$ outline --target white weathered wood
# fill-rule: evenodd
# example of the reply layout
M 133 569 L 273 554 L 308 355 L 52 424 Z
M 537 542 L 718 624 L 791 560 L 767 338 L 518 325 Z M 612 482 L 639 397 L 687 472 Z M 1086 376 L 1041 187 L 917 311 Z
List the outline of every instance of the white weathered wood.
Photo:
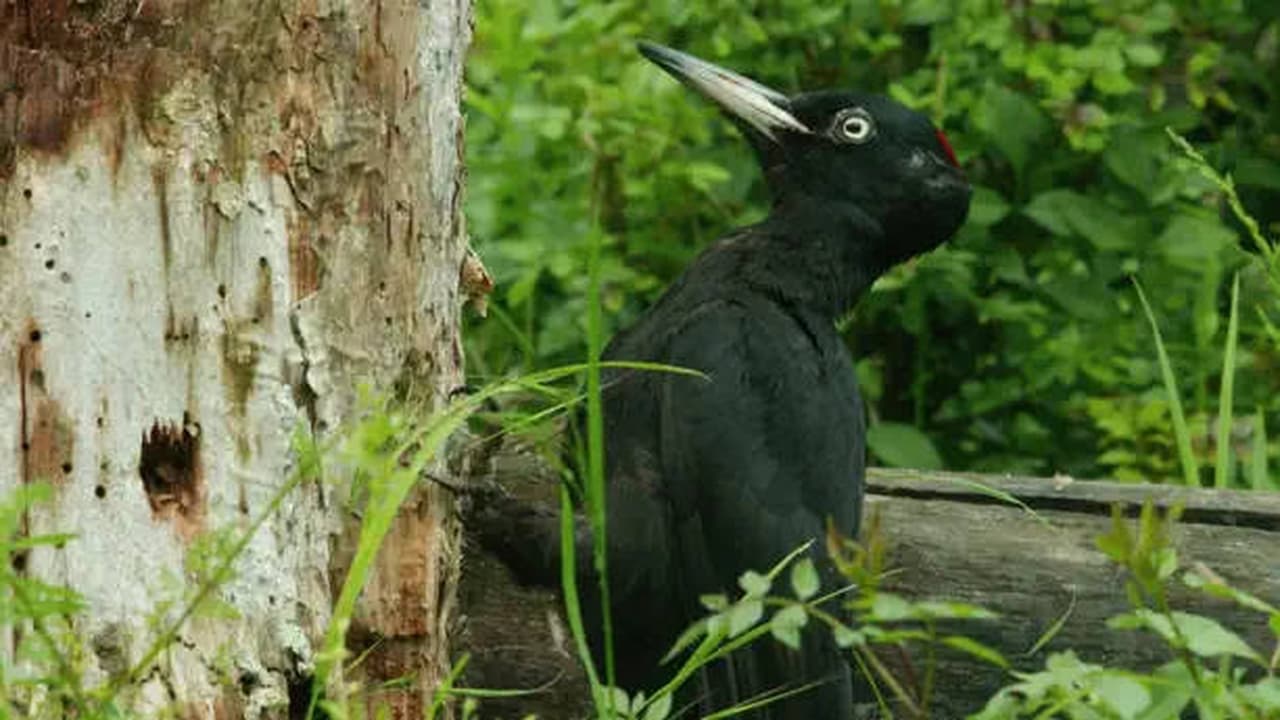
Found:
M 145 621 L 159 597 L 172 596 L 193 540 L 211 529 L 244 528 L 293 469 L 289 435 L 300 425 L 328 432 L 352 413 L 359 383 L 386 388 L 401 380 L 437 399 L 461 383 L 458 276 L 467 243 L 460 213 L 461 63 L 470 35 L 466 0 L 302 0 L 147 3 L 5 3 L 0 16 L 0 378 L 0 494 L 41 478 L 54 484 L 55 501 L 31 513 L 29 532 L 73 531 L 78 537 L 60 550 L 42 549 L 25 558 L 27 573 L 75 587 L 90 604 L 82 625 L 90 682 L 105 679 L 114 652 L 136 661 L 150 639 Z M 329 613 L 331 576 L 341 573 L 329 548 L 341 533 L 341 500 L 331 488 L 308 487 L 292 496 L 252 542 L 222 594 L 241 618 L 192 621 L 137 701 L 140 713 L 175 704 L 192 716 L 276 716 L 288 704 L 288 684 L 306 678 Z M 357 624 L 411 648 L 383 663 L 388 669 L 416 661 L 419 686 L 396 703 L 404 711 L 417 704 L 441 667 L 454 573 L 454 530 L 426 490 L 390 542 L 397 547 L 368 590 L 381 609 L 363 610 Z M 198 447 L 189 472 L 152 463 L 147 471 L 167 482 L 189 475 L 194 485 L 174 496 L 166 486 L 148 493 L 140 474 L 143 440 L 154 431 Z M 404 609 L 386 598 L 408 598 Z

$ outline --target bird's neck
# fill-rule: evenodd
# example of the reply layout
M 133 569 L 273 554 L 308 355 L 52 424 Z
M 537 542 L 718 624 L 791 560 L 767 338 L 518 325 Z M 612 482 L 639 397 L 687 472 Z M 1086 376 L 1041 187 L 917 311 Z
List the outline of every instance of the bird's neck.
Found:
M 884 243 L 881 226 L 855 205 L 820 201 L 805 195 L 794 194 L 783 197 L 776 202 L 762 228 L 774 239 L 768 252 L 769 274 L 778 280 L 778 289 L 796 302 L 833 319 L 849 311 L 871 285 L 889 266 L 871 250 Z

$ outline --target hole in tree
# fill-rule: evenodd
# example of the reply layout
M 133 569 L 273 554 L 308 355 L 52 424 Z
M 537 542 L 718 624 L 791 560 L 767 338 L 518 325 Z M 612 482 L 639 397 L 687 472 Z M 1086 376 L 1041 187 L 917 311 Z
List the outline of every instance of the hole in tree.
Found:
M 172 518 L 193 531 L 202 511 L 203 491 L 199 469 L 200 432 L 198 424 L 192 423 L 184 413 L 183 423 L 154 423 L 143 435 L 139 465 L 139 472 L 149 504 L 154 514 L 159 517 Z
M 287 682 L 287 690 L 289 699 L 288 712 L 289 720 L 303 720 L 307 718 L 311 700 L 311 692 L 313 681 L 313 675 L 307 674 L 295 676 L 290 675 Z
M 107 492 L 105 486 L 100 484 L 95 486 L 94 491 L 95 496 L 99 499 L 105 499 Z

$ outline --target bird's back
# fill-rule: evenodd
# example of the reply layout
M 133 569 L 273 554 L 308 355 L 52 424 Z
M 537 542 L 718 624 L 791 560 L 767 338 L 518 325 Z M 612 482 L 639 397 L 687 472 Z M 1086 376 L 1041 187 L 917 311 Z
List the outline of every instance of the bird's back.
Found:
M 605 353 L 607 359 L 656 362 L 699 370 L 706 379 L 653 371 L 620 370 L 607 373 L 604 401 L 609 502 L 611 584 L 621 682 L 652 689 L 672 671 L 656 664 L 680 632 L 704 613 L 697 600 L 701 594 L 738 592 L 737 577 L 747 569 L 765 570 L 801 544 L 814 541 L 814 557 L 825 567 L 820 549 L 827 519 L 844 533 L 856 533 L 860 509 L 864 449 L 862 414 L 850 358 L 829 319 L 752 282 L 738 259 L 758 257 L 749 245 L 770 241 L 756 228 L 731 236 L 703 254 L 636 325 L 615 337 Z M 710 698 L 710 707 L 723 707 L 772 689 L 834 678 L 833 682 L 773 708 L 767 717 L 845 718 L 849 701 L 848 668 L 824 630 L 807 634 L 804 650 L 795 653 L 767 638 L 733 662 L 707 671 L 693 692 Z M 828 566 L 827 584 L 836 582 Z

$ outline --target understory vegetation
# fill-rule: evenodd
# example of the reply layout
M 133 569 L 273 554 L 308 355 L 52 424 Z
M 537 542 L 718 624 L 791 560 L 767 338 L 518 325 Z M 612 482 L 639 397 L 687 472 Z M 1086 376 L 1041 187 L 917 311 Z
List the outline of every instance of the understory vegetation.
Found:
M 1030 0 L 891 0 L 847 3 L 599 2 L 484 0 L 478 3 L 475 44 L 468 71 L 468 227 L 497 284 L 489 318 L 468 328 L 468 366 L 480 379 L 577 360 L 585 353 L 587 258 L 599 234 L 605 336 L 635 319 L 699 250 L 729 228 L 761 218 L 766 200 L 753 155 L 726 121 L 635 53 L 634 41 L 645 37 L 734 68 L 787 92 L 838 86 L 883 92 L 925 111 L 946 131 L 976 189 L 969 222 L 949 245 L 881 280 L 844 328 L 872 423 L 869 440 L 874 459 L 890 465 L 1163 482 L 1209 482 L 1221 453 L 1233 460 L 1225 482 L 1242 488 L 1262 481 L 1255 471 L 1278 452 L 1265 430 L 1280 423 L 1280 367 L 1274 274 L 1266 242 L 1254 237 L 1228 208 L 1225 192 L 1168 140 L 1170 127 L 1233 178 L 1241 200 L 1270 238 L 1280 217 L 1279 5 L 1268 0 Z M 1145 289 L 1177 381 L 1194 473 L 1183 472 L 1162 370 L 1133 280 Z M 1231 420 L 1220 413 L 1229 306 L 1238 276 L 1239 306 Z

